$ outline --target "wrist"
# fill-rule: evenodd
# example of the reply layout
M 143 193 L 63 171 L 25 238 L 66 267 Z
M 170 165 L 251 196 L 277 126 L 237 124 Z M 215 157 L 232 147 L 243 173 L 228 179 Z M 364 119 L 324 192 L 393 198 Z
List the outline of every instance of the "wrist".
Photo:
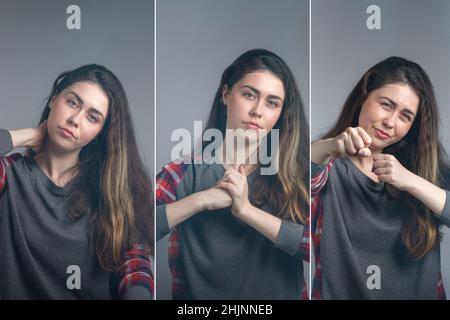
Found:
M 417 188 L 420 184 L 420 181 L 417 181 L 418 176 L 408 171 L 408 173 L 406 179 L 404 179 L 404 184 L 402 188 L 400 188 L 401 190 L 407 192 L 411 194 L 415 194 L 416 186 Z
M 208 197 L 206 193 L 206 191 L 199 191 L 193 195 L 195 200 L 194 201 L 197 213 L 198 212 L 208 210 L 209 207 L 208 202 Z
M 242 219 L 243 218 L 250 217 L 253 211 L 254 206 L 249 202 L 246 202 L 238 208 L 231 208 L 233 215 Z
M 327 156 L 331 158 L 332 157 L 336 155 L 338 151 L 338 143 L 336 138 L 329 138 L 324 140 L 325 142 L 325 149 Z

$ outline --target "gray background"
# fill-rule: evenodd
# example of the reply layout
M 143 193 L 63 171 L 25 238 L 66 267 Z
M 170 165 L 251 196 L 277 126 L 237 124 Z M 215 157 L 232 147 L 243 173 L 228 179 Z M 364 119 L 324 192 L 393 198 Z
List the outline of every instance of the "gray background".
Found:
M 123 1 L 117 0 L 76 1 L 54 0 L 27 1 L 21 0 L 0 0 L 0 128 L 12 129 L 36 126 L 44 106 L 43 100 L 49 95 L 53 82 L 60 73 L 88 63 L 102 64 L 111 70 L 123 84 L 128 97 L 141 154 L 149 170 L 153 171 L 153 141 L 154 131 L 153 120 L 154 110 L 153 79 L 154 67 L 154 1 L 144 0 Z M 81 9 L 81 30 L 68 30 L 66 26 L 66 8 L 72 4 L 77 4 Z
M 192 133 L 194 120 L 206 121 L 216 91 L 219 85 L 221 74 L 227 66 L 241 54 L 250 49 L 263 48 L 274 51 L 286 61 L 295 76 L 307 110 L 309 103 L 309 8 L 307 0 L 248 0 L 244 1 L 232 0 L 223 1 L 195 0 L 185 1 L 181 0 L 157 1 L 156 12 L 156 58 L 157 62 L 156 79 L 157 120 L 156 129 L 157 140 L 156 161 L 156 172 L 160 171 L 163 165 L 170 161 L 170 152 L 175 143 L 171 143 L 170 138 L 172 131 L 177 128 L 186 128 Z M 157 299 L 171 299 L 170 276 L 167 259 L 167 245 L 168 235 L 157 243 L 156 271 L 157 275 Z
M 46 0 L 34 1 L 12 0 L 0 0 L 0 128 L 11 129 L 37 126 L 44 104 L 44 99 L 49 95 L 53 82 L 60 73 L 88 63 L 102 64 L 111 70 L 121 81 L 127 94 L 134 123 L 137 141 L 143 160 L 152 175 L 153 174 L 154 156 L 154 127 L 153 123 L 154 107 L 153 77 L 154 73 L 154 5 L 152 0 L 136 0 L 128 1 L 112 0 L 54 1 Z M 66 26 L 66 8 L 73 3 L 81 7 L 81 30 L 68 30 Z
M 337 118 L 345 99 L 364 72 L 371 66 L 389 56 L 396 55 L 408 58 L 420 64 L 428 74 L 434 86 L 441 113 L 441 137 L 446 149 L 450 152 L 450 129 L 448 112 L 450 103 L 450 92 L 448 88 L 450 81 L 450 1 L 444 0 L 394 0 L 379 1 L 373 0 L 342 0 L 338 1 L 324 0 L 313 0 L 311 6 L 311 71 L 311 107 L 312 139 L 316 138 L 327 131 Z M 450 229 L 443 227 L 444 235 L 441 248 L 442 272 L 446 289 L 450 291 Z M 367 7 L 374 4 L 381 8 L 381 30 L 367 30 L 366 20 L 369 16 L 366 12 Z

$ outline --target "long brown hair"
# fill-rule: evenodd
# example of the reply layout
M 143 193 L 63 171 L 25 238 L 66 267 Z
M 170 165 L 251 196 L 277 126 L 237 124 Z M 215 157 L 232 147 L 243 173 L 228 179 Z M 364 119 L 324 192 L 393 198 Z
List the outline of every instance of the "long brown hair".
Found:
M 103 66 L 90 64 L 60 74 L 55 81 L 46 102 L 39 124 L 47 119 L 51 111 L 49 104 L 52 98 L 56 96 L 69 86 L 78 82 L 92 82 L 100 86 L 108 97 L 109 103 L 109 112 L 103 128 L 96 138 L 81 149 L 79 156 L 79 162 L 76 166 L 77 175 L 71 183 L 71 191 L 69 196 L 67 209 L 70 216 L 77 219 L 86 214 L 90 216 L 90 238 L 100 264 L 105 271 L 116 271 L 124 261 L 126 251 L 130 249 L 136 243 L 144 244 L 153 256 L 153 196 L 151 179 L 140 157 L 138 149 L 126 94 L 120 81 L 112 72 Z M 31 148 L 28 153 L 33 155 Z
M 424 70 L 416 63 L 400 57 L 391 57 L 373 66 L 362 76 L 347 98 L 337 121 L 331 129 L 322 137 L 323 139 L 335 137 L 343 132 L 348 127 L 357 127 L 362 105 L 372 91 L 388 84 L 403 83 L 411 87 L 419 97 L 418 113 L 411 128 L 404 138 L 396 143 L 384 149 L 382 153 L 393 154 L 403 166 L 415 174 L 438 186 L 444 186 L 447 182 L 448 167 L 445 152 L 439 140 L 438 133 L 438 127 L 439 117 L 437 104 L 432 84 Z M 439 222 L 429 209 L 418 200 L 405 192 L 401 193 L 387 185 L 385 190 L 394 197 L 403 197 L 411 207 L 413 213 L 406 218 L 401 234 L 401 240 L 412 257 L 418 259 L 422 257 L 434 248 L 436 244 L 440 241 Z
M 212 106 L 205 131 L 212 128 L 220 130 L 223 136 L 225 136 L 227 114 L 226 109 L 221 99 L 222 95 L 222 90 L 225 84 L 231 90 L 234 84 L 250 73 L 263 70 L 270 71 L 282 81 L 285 92 L 285 98 L 280 116 L 273 129 L 279 129 L 279 169 L 276 175 L 258 175 L 250 191 L 251 201 L 259 207 L 267 203 L 274 207 L 277 217 L 289 219 L 295 222 L 306 223 L 309 212 L 309 188 L 305 181 L 309 180 L 309 129 L 305 114 L 303 103 L 293 75 L 286 63 L 278 55 L 263 49 L 255 49 L 246 52 L 237 58 L 223 73 Z M 209 143 L 203 142 L 203 150 Z M 267 138 L 270 139 L 270 132 Z

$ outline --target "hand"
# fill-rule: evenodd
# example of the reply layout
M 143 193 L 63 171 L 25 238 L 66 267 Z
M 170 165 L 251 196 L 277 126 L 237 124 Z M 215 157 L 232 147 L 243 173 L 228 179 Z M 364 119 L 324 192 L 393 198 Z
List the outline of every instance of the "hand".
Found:
M 23 147 L 31 147 L 34 152 L 36 153 L 40 151 L 46 138 L 47 134 L 47 121 L 45 121 L 37 128 L 30 128 L 15 130 L 10 130 L 10 132 L 14 148 Z
M 201 192 L 205 210 L 215 210 L 224 208 L 228 207 L 232 205 L 232 200 L 228 192 L 222 189 L 217 186 L 214 186 L 210 188 Z
M 241 165 L 238 170 L 232 167 L 226 170 L 223 178 L 217 184 L 217 186 L 228 192 L 232 199 L 232 205 L 231 210 L 232 214 L 238 217 L 242 216 L 247 210 L 251 206 L 250 202 L 248 198 L 248 186 L 246 173 L 243 165 Z
M 345 131 L 338 136 L 333 139 L 335 143 L 331 153 L 336 154 L 347 157 L 356 156 L 369 157 L 371 154 L 369 147 L 371 143 L 371 138 L 363 128 L 359 127 L 354 128 L 349 126 Z
M 34 153 L 38 153 L 42 148 L 44 142 L 47 135 L 47 120 L 46 120 L 41 123 L 39 127 L 34 129 L 34 136 L 32 140 L 31 141 L 30 146 L 32 149 Z
M 413 173 L 406 169 L 393 155 L 385 154 L 377 154 L 373 156 L 373 168 L 372 170 L 378 177 L 379 182 L 385 182 L 393 186 L 398 189 L 403 191 L 407 189 L 411 184 L 412 178 Z

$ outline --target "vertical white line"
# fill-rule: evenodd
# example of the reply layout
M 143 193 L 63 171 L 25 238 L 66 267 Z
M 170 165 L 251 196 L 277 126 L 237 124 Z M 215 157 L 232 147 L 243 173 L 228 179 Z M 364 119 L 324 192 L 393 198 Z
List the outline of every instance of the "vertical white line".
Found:
M 310 139 L 309 150 L 309 164 L 310 168 L 309 173 L 309 179 L 308 184 L 311 180 L 311 145 L 312 123 L 312 112 L 311 108 L 312 102 L 312 92 L 311 87 L 312 89 L 311 80 L 312 77 L 311 66 L 312 57 L 311 52 L 311 25 L 312 15 L 311 0 L 309 0 L 309 114 L 310 124 L 309 128 L 310 132 L 309 135 Z M 312 257 L 312 229 L 311 224 L 312 226 L 311 215 L 311 186 L 310 184 L 309 193 L 310 204 L 309 217 L 309 243 L 310 241 L 309 254 L 310 259 L 309 268 L 309 299 L 312 300 L 312 262 L 313 264 Z
M 154 66 L 154 73 L 153 77 L 154 83 L 153 87 L 154 91 L 154 151 L 153 175 L 154 179 L 153 184 L 154 191 L 153 189 L 154 195 L 154 208 L 153 212 L 154 216 L 154 258 L 154 295 L 155 293 L 154 299 L 157 300 L 157 271 L 156 262 L 157 258 L 156 251 L 156 173 L 156 115 L 156 71 L 157 67 L 156 62 L 156 1 L 158 0 L 154 0 L 154 62 L 153 60 Z

